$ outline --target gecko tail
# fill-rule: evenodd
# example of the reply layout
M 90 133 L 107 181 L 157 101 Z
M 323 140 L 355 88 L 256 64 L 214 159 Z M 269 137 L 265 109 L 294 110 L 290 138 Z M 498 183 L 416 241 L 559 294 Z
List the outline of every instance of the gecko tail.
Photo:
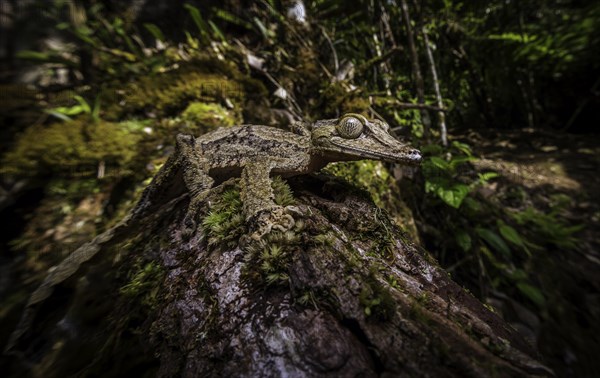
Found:
M 33 292 L 28 301 L 25 309 L 16 329 L 12 333 L 4 350 L 4 354 L 14 354 L 13 350 L 19 341 L 31 327 L 37 311 L 38 304 L 46 300 L 53 293 L 55 286 L 63 282 L 72 276 L 80 269 L 81 265 L 96 256 L 103 246 L 113 240 L 115 236 L 122 235 L 128 230 L 128 219 L 126 219 L 116 226 L 104 232 L 96 237 L 90 242 L 84 244 L 67 257 L 56 266 L 50 269 L 48 274 L 40 286 Z

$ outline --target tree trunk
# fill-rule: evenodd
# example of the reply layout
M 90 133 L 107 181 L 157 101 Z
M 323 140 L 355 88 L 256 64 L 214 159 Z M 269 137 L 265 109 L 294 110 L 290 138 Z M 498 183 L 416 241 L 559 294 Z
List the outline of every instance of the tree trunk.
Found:
M 426 28 L 423 25 L 422 29 L 422 33 L 424 40 L 428 61 L 430 68 L 431 73 L 436 97 L 436 103 L 439 109 L 443 109 L 443 104 L 437 72 L 431 48 L 428 37 Z M 443 111 L 438 111 L 438 115 L 440 134 L 440 138 L 443 146 L 447 146 L 447 130 L 445 122 L 445 115 Z
M 535 352 L 512 328 L 449 278 L 428 253 L 412 244 L 394 223 L 361 192 L 329 176 L 303 176 L 288 180 L 295 198 L 291 199 L 284 183 L 275 195 L 295 202 L 299 211 L 295 217 L 295 228 L 287 232 L 272 231 L 259 241 L 249 238 L 245 222 L 240 217 L 238 180 L 230 180 L 213 189 L 200 216 L 204 226 L 188 240 L 181 233 L 187 195 L 171 203 L 172 209 L 158 211 L 139 234 L 130 235 L 130 240 L 103 250 L 88 266 L 87 275 L 79 274 L 61 285 L 39 310 L 32 328 L 17 347 L 18 352 L 2 362 L 3 371 L 15 374 L 44 377 L 81 376 L 143 376 L 232 377 L 458 376 L 462 377 L 550 375 L 550 371 L 537 361 Z
M 414 33 L 412 27 L 408 6 L 406 0 L 400 0 L 403 18 L 407 35 L 407 39 L 410 55 L 415 86 L 417 94 L 417 99 L 419 104 L 425 104 L 425 94 L 423 77 L 421 72 L 418 54 L 417 52 Z M 424 127 L 424 132 L 427 136 L 431 121 L 428 113 L 426 109 L 421 109 L 421 115 Z

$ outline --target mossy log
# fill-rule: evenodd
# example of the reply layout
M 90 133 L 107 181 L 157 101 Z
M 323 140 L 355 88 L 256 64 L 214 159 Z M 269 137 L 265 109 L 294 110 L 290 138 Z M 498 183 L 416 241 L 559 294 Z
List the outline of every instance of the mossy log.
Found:
M 190 240 L 183 237 L 181 224 L 188 198 L 184 195 L 156 214 L 127 240 L 104 250 L 76 276 L 64 282 L 39 310 L 32 328 L 9 357 L 4 356 L 3 369 L 16 375 L 44 376 L 189 376 L 265 377 L 428 376 L 547 376 L 553 374 L 537 360 L 536 352 L 512 328 L 452 280 L 425 251 L 413 245 L 383 211 L 375 206 L 366 194 L 330 176 L 305 176 L 273 183 L 278 203 L 293 203 L 298 209 L 295 228 L 287 232 L 272 231 L 260 241 L 250 239 L 246 223 L 239 216 L 238 180 L 230 180 L 213 189 L 200 215 L 204 224 Z

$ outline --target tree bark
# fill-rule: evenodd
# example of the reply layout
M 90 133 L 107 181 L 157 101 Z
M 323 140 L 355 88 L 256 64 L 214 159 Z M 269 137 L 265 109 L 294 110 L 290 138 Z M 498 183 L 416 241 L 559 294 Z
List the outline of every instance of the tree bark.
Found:
M 436 104 L 439 109 L 443 109 L 443 104 L 437 72 L 433 55 L 426 29 L 423 25 L 422 29 L 422 33 L 424 40 L 428 61 L 432 77 L 436 99 Z M 440 138 L 443 146 L 447 146 L 448 143 L 447 138 L 447 129 L 445 121 L 445 115 L 443 111 L 437 111 L 438 116 L 440 133 Z
M 400 0 L 403 18 L 407 35 L 407 41 L 409 49 L 415 86 L 417 94 L 417 99 L 419 104 L 425 104 L 425 93 L 423 77 L 421 72 L 418 54 L 416 46 L 414 33 L 412 28 L 410 14 L 406 0 Z M 426 136 L 431 122 L 426 108 L 421 110 L 421 115 L 424 127 L 424 132 Z
M 462 377 L 550 375 L 550 371 L 537 361 L 536 352 L 511 327 L 450 279 L 427 252 L 413 245 L 383 211 L 375 206 L 366 194 L 328 176 L 302 176 L 289 180 L 298 210 L 294 229 L 285 233 L 273 231 L 258 242 L 249 238 L 246 223 L 237 219 L 235 194 L 237 181 L 230 180 L 213 189 L 200 215 L 205 226 L 188 240 L 181 233 L 187 195 L 172 203 L 172 209 L 158 211 L 138 235 L 131 235 L 130 240 L 102 251 L 84 272 L 62 284 L 40 310 L 34 324 L 17 354 L 3 361 L 3 370 L 13 374 L 46 377 L 143 375 L 147 376 L 228 377 L 458 376 Z M 216 225 L 218 208 L 229 209 L 229 218 Z

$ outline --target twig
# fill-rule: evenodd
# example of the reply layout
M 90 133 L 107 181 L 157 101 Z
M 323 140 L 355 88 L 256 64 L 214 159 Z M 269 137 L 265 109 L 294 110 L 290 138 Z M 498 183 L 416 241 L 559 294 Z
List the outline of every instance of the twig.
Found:
M 394 47 L 384 54 L 380 56 L 378 56 L 370 60 L 359 66 L 358 66 L 356 70 L 361 73 L 367 70 L 374 65 L 384 61 L 388 59 L 394 54 L 398 52 L 403 50 L 403 48 L 401 47 Z
M 334 71 L 337 75 L 339 68 L 339 64 L 336 50 L 330 38 L 323 27 L 320 27 L 321 31 L 329 45 L 333 55 L 334 63 Z
M 389 99 L 388 97 L 387 101 L 392 103 L 395 106 L 404 109 L 418 109 L 429 110 L 439 112 L 447 112 L 450 111 L 446 108 L 439 108 L 441 107 L 426 104 L 414 103 L 409 103 L 401 102 L 395 99 Z M 372 93 L 368 96 L 377 97 L 386 97 L 385 94 L 376 93 Z

